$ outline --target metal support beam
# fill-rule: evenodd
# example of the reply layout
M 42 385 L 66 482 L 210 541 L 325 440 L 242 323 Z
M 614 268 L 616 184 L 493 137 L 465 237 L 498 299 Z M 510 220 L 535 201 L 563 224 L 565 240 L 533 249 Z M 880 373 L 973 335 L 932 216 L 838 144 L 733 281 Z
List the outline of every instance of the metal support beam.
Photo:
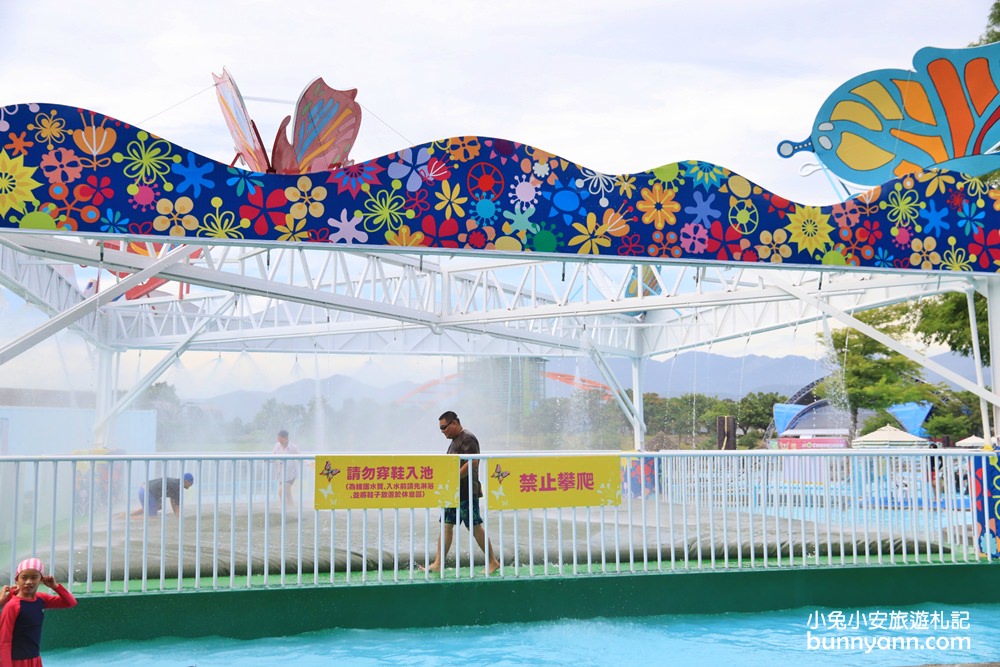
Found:
M 819 299 L 813 297 L 802 290 L 789 285 L 784 285 L 776 281 L 775 285 L 852 328 L 870 337 L 902 355 L 994 405 L 995 417 L 1000 409 L 1000 395 L 979 386 L 931 359 L 911 349 L 863 322 Z M 990 314 L 991 333 L 996 319 L 996 330 L 1000 333 L 1000 308 L 995 315 L 992 308 Z M 991 338 L 991 355 L 995 348 L 1000 355 L 1000 342 L 994 342 Z M 999 370 L 994 363 L 994 386 L 997 386 Z M 1000 291 L 991 281 L 989 290 L 997 290 L 996 295 L 1000 304 Z
M 94 427 L 95 441 L 99 434 L 105 433 L 108 425 L 112 419 L 119 415 L 147 388 L 170 367 L 173 363 L 194 341 L 207 325 L 229 308 L 237 301 L 237 295 L 231 295 L 215 313 L 205 317 L 193 329 L 187 337 L 177 345 L 121 398 L 107 413 L 100 416 Z
M 644 359 L 640 358 L 634 358 L 632 364 L 633 407 L 634 407 L 636 419 L 643 428 L 633 429 L 634 441 L 634 448 L 638 451 L 642 451 L 645 449 L 644 444 L 645 428 L 644 415 L 644 397 L 643 393 L 644 373 Z
M 637 413 L 636 409 L 612 371 L 598 350 L 591 348 L 590 356 L 604 379 L 608 383 L 619 406 L 624 412 L 634 431 L 644 433 L 645 425 L 641 418 L 641 411 Z
M 994 390 L 1000 386 L 1000 281 L 990 279 L 987 283 L 988 322 L 990 353 L 990 361 L 992 380 L 991 384 Z M 994 430 L 1000 423 L 1000 404 L 993 402 L 993 420 Z M 993 444 L 991 440 L 986 439 L 987 446 Z M 984 433 L 984 438 L 989 438 L 989 433 Z
M 97 422 L 103 426 L 99 429 L 95 428 L 93 441 L 95 447 L 105 447 L 111 444 L 108 435 L 108 427 L 110 422 L 104 418 L 110 411 L 115 392 L 113 377 L 113 369 L 119 354 L 105 347 L 97 347 L 97 375 L 95 405 Z
M 15 341 L 0 349 L 0 366 L 76 321 L 94 312 L 99 308 L 120 296 L 133 287 L 158 274 L 164 269 L 185 259 L 199 248 L 188 246 L 180 246 L 142 270 L 124 279 L 111 288 L 100 292 L 62 313 L 50 319 L 44 324 Z
M 982 387 L 986 386 L 984 380 L 982 366 L 983 368 L 978 328 L 978 323 L 975 308 L 974 299 L 975 291 L 971 289 L 966 292 L 972 345 L 977 384 Z M 992 443 L 989 415 L 989 410 L 987 401 L 980 397 L 980 408 L 984 441 Z

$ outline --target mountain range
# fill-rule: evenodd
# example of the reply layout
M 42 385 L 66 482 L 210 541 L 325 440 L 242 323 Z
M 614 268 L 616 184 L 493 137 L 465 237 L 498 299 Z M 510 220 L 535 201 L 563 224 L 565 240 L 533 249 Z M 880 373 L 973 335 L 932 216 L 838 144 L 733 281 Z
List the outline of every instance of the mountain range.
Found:
M 750 392 L 771 392 L 789 397 L 806 385 L 828 374 L 824 361 L 802 356 L 771 357 L 751 354 L 740 358 L 695 351 L 680 354 L 667 361 L 648 360 L 644 366 L 644 392 L 672 396 L 694 393 L 737 399 Z M 199 405 L 210 408 L 225 419 L 251 420 L 269 399 L 285 404 L 304 405 L 321 395 L 332 408 L 340 408 L 346 400 L 367 400 L 387 404 L 413 400 L 435 404 L 434 389 L 417 391 L 423 384 L 406 381 L 379 387 L 345 375 L 337 374 L 319 380 L 303 379 L 279 387 L 272 391 L 240 390 L 197 401 Z M 546 372 L 607 384 L 591 361 L 561 358 L 547 361 Z M 973 360 L 951 353 L 943 353 L 930 358 L 974 382 L 975 376 Z M 624 359 L 609 359 L 607 363 L 623 388 L 631 388 L 631 363 Z M 546 397 L 565 396 L 574 391 L 572 386 L 550 379 L 546 383 Z M 943 381 L 941 377 L 927 371 L 924 376 L 932 383 Z

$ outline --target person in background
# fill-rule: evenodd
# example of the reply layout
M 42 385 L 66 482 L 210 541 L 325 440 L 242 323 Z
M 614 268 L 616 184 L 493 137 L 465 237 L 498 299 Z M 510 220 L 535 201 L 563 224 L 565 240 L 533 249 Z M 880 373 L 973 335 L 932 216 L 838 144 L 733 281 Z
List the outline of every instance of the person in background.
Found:
M 460 499 L 457 518 L 455 508 L 444 508 L 444 527 L 435 560 L 426 567 L 427 571 L 440 571 L 453 539 L 454 528 L 457 522 L 456 518 L 472 531 L 479 546 L 488 556 L 487 573 L 491 574 L 500 568 L 500 563 L 496 556 L 492 546 L 486 539 L 478 499 L 483 495 L 478 473 L 478 460 L 459 459 Z M 452 440 L 446 454 L 480 454 L 479 442 L 475 435 L 463 428 L 457 414 L 448 410 L 439 417 L 439 428 L 444 436 Z M 472 499 L 470 504 L 470 481 L 472 485 Z
M 75 597 L 52 576 L 45 576 L 42 561 L 36 558 L 29 558 L 20 562 L 15 571 L 15 587 L 5 587 L 8 598 L 0 611 L 0 667 L 42 667 L 40 648 L 44 611 L 48 609 L 69 608 L 78 605 Z M 38 584 L 44 584 L 54 591 L 56 595 L 38 592 Z
M 148 481 L 146 485 L 140 486 L 138 493 L 140 507 L 132 512 L 133 516 L 141 515 L 145 512 L 154 517 L 162 510 L 162 502 L 164 495 L 170 499 L 172 508 L 175 516 L 179 516 L 181 503 L 180 499 L 181 479 L 177 478 L 157 478 Z M 194 484 L 194 476 L 190 473 L 184 473 L 183 478 L 183 488 L 188 489 Z
M 282 495 L 287 506 L 293 506 L 292 489 L 298 475 L 298 461 L 275 461 L 277 479 L 279 480 L 279 489 L 284 489 L 283 493 L 279 490 L 279 501 L 283 500 Z M 273 448 L 272 455 L 285 456 L 300 454 L 300 450 L 293 444 L 289 444 L 289 435 L 287 430 L 283 429 L 277 433 L 277 441 Z

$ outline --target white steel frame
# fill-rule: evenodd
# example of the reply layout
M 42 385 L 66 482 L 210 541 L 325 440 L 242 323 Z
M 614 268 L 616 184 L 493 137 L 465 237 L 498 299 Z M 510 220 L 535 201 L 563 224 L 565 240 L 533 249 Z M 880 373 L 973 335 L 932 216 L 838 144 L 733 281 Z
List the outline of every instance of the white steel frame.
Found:
M 642 361 L 654 355 L 665 355 L 829 318 L 861 330 L 998 408 L 999 395 L 935 364 L 911 346 L 878 333 L 852 317 L 865 309 L 952 292 L 992 296 L 996 282 L 991 276 L 952 272 L 874 272 L 847 268 L 678 262 L 603 257 L 484 254 L 469 251 L 371 252 L 334 245 L 198 245 L 199 238 L 168 246 L 131 238 L 146 255 L 106 246 L 107 239 L 9 231 L 0 233 L 0 284 L 49 314 L 51 321 L 0 349 L 0 365 L 64 327 L 72 327 L 99 350 L 107 364 L 122 350 L 166 350 L 169 362 L 189 350 L 343 354 L 385 354 L 483 356 L 590 356 L 596 363 L 635 428 L 637 449 L 642 447 Z M 72 266 L 92 267 L 127 275 L 114 280 L 102 271 L 102 290 L 88 298 L 68 276 Z M 172 282 L 154 296 L 135 300 L 111 299 L 153 274 Z M 610 372 L 606 357 L 631 359 L 633 402 Z M 629 282 L 650 265 L 656 293 L 627 296 Z M 166 362 L 137 384 L 147 386 L 170 365 Z M 1000 316 L 990 309 L 990 327 L 1000 332 Z M 124 406 L 121 400 L 101 424 Z M 191 286 L 183 295 L 177 284 Z M 1000 333 L 990 339 L 1000 347 Z

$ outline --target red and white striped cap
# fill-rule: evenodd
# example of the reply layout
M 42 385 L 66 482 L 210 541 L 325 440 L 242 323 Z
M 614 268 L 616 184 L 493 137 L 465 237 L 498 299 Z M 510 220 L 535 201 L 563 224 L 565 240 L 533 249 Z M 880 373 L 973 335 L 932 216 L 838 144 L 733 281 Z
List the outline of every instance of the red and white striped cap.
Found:
M 44 575 L 44 568 L 41 560 L 37 558 L 28 558 L 19 563 L 15 571 L 15 579 L 22 571 L 32 569 L 38 571 L 40 575 Z

